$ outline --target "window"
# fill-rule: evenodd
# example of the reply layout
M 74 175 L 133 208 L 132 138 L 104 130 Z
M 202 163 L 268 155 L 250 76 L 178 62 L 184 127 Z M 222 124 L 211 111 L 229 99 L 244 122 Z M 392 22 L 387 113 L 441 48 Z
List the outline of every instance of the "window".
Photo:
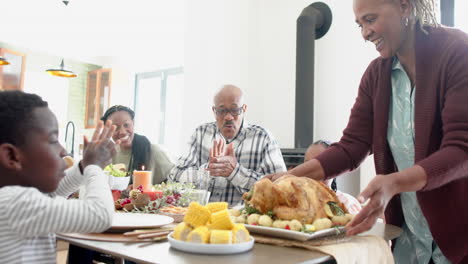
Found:
M 184 82 L 183 68 L 181 67 L 152 72 L 138 73 L 135 80 L 135 98 L 134 102 L 135 116 L 135 130 L 139 133 L 148 137 L 151 142 L 161 145 L 166 149 L 176 150 L 180 148 L 180 143 L 186 143 L 178 140 L 182 126 L 182 105 L 181 101 Z M 171 153 L 177 155 L 180 153 Z

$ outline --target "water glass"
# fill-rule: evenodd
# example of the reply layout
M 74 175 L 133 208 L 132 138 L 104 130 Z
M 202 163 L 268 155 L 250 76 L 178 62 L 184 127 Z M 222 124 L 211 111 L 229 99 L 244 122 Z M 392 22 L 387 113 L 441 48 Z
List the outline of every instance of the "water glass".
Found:
M 181 178 L 181 182 L 190 182 L 194 185 L 195 189 L 193 193 L 192 199 L 198 202 L 203 205 L 206 204 L 209 199 L 210 194 L 208 190 L 210 182 L 210 172 L 202 168 L 199 169 L 189 168 L 184 173 Z

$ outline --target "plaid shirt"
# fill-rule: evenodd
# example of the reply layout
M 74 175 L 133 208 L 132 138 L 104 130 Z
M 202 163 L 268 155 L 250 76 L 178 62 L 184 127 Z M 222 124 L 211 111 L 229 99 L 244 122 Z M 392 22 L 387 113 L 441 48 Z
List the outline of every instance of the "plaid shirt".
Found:
M 249 191 L 259 179 L 268 174 L 286 171 L 285 164 L 279 146 L 267 130 L 257 125 L 248 124 L 244 119 L 242 127 L 236 137 L 227 144 L 233 142 L 235 151 L 235 155 L 238 163 L 229 177 L 211 177 L 208 191 L 211 191 L 210 202 L 223 201 L 228 202 L 231 206 L 242 203 L 242 194 Z M 169 175 L 169 179 L 173 181 L 179 181 L 184 171 L 190 168 L 195 169 L 208 167 L 209 152 L 213 144 L 213 140 L 224 139 L 215 122 L 200 125 L 196 130 L 191 139 L 188 154 L 181 157 Z

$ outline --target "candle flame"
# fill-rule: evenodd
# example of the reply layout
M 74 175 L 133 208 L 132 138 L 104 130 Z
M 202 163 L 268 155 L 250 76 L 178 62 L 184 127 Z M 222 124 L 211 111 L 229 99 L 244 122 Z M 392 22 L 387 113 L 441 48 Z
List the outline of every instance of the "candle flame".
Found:
M 144 171 L 145 170 L 145 166 L 143 165 L 142 164 L 142 169 L 140 170 Z

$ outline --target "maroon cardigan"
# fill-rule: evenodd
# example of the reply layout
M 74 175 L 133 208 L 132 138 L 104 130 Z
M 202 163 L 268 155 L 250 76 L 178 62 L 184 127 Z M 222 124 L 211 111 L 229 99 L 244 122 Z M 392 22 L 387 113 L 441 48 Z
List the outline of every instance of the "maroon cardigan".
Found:
M 454 263 L 468 260 L 468 34 L 455 29 L 442 27 L 429 29 L 427 34 L 417 29 L 415 38 L 416 60 L 416 68 L 415 127 L 415 163 L 421 166 L 427 174 L 427 185 L 417 193 L 417 197 L 423 213 L 427 220 L 434 239 L 446 257 Z M 391 77 L 392 59 L 377 58 L 371 63 L 362 77 L 357 98 L 351 112 L 350 119 L 341 139 L 317 158 L 324 169 L 327 179 L 357 168 L 369 153 L 374 153 L 374 160 L 377 174 L 389 174 L 397 171 L 387 140 L 387 130 L 389 107 L 391 92 Z M 401 227 L 404 220 L 401 207 L 400 196 L 396 195 L 389 203 L 385 212 L 387 222 Z

